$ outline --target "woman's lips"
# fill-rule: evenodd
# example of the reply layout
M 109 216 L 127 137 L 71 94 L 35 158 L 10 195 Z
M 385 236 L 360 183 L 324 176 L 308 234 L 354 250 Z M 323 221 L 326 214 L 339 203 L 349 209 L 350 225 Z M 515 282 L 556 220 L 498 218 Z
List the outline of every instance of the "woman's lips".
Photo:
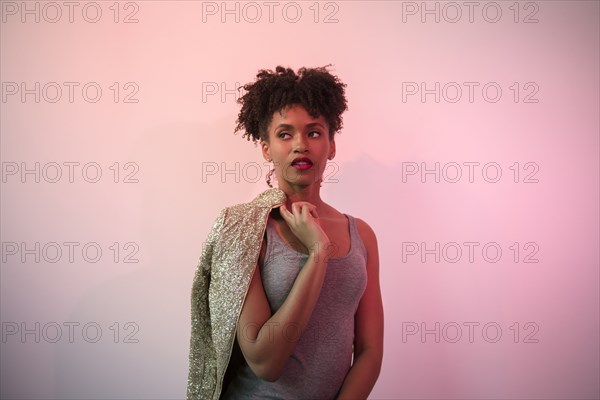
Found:
M 311 159 L 307 157 L 298 157 L 292 161 L 291 166 L 298 170 L 306 170 L 310 169 L 313 165 L 313 163 Z
M 311 168 L 312 168 L 313 164 L 309 162 L 302 161 L 298 162 L 292 163 L 292 167 L 293 167 L 299 170 L 307 170 Z

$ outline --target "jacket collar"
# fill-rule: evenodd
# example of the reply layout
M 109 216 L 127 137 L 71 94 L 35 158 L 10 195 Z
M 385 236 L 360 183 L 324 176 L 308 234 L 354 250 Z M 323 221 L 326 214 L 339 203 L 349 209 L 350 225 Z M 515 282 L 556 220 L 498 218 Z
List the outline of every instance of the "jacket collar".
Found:
M 278 188 L 271 188 L 266 190 L 254 198 L 251 202 L 254 205 L 259 206 L 257 207 L 273 208 L 285 203 L 287 198 L 285 192 Z

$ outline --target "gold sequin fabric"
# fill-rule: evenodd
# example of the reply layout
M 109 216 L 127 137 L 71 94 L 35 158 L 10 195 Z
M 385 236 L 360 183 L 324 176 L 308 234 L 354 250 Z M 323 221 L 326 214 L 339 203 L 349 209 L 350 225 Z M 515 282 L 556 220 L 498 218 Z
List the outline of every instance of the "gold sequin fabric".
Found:
M 224 377 L 230 358 L 235 338 L 237 321 L 257 262 L 261 244 L 270 210 L 284 203 L 286 199 L 285 193 L 279 188 L 272 188 L 263 192 L 250 202 L 224 208 L 215 221 L 202 250 L 201 256 L 195 273 L 191 294 L 191 330 L 187 395 L 187 400 L 218 400 L 220 396 Z

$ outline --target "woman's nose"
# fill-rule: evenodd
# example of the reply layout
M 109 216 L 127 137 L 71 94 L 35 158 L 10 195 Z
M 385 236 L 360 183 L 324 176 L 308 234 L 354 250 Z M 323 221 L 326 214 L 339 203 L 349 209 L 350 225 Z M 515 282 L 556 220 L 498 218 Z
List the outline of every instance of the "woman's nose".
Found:
M 294 150 L 297 152 L 305 152 L 307 149 L 307 141 L 303 134 L 298 134 L 295 139 L 295 143 Z

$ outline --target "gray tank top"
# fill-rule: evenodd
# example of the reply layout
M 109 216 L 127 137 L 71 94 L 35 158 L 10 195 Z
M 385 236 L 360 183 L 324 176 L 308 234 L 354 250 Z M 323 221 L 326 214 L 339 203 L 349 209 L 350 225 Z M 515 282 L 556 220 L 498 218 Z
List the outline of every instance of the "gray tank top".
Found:
M 354 316 L 367 283 L 366 261 L 367 257 L 365 246 L 359 235 L 354 217 L 344 214 L 348 218 L 351 243 L 349 253 L 344 256 L 330 258 L 321 291 L 310 320 L 304 332 L 299 332 L 297 327 L 291 325 L 284 328 L 283 334 L 292 339 L 301 336 L 294 351 L 286 363 L 281 377 L 276 382 L 268 382 L 257 377 L 245 362 L 240 368 L 228 388 L 224 388 L 224 399 L 334 399 L 342 385 L 352 361 L 354 334 Z M 260 267 L 261 276 L 265 292 L 272 312 L 276 312 L 288 295 L 299 272 L 309 256 L 295 251 L 284 242 L 275 229 L 274 222 L 269 218 L 266 229 L 267 245 L 264 262 Z

